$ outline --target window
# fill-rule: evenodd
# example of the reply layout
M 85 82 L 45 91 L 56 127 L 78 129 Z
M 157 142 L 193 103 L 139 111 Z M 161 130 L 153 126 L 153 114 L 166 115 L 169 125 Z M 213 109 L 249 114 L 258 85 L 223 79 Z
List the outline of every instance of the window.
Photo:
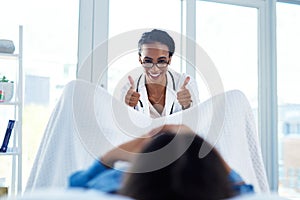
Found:
M 258 57 L 257 20 L 257 10 L 258 9 L 210 2 L 196 1 L 196 38 L 197 44 L 204 49 L 213 61 L 222 80 L 225 91 L 236 89 L 241 90 L 247 97 L 254 109 L 257 109 L 258 93 Z M 202 78 L 201 74 L 197 74 L 197 79 L 199 86 L 200 100 L 202 101 L 210 97 L 209 88 L 205 83 L 205 77 Z
M 300 184 L 299 173 L 300 167 L 299 162 L 300 156 L 293 157 L 292 152 L 300 152 L 300 147 L 298 141 L 300 141 L 300 96 L 299 87 L 300 81 L 299 77 L 300 71 L 300 62 L 299 58 L 300 44 L 300 6 L 298 5 L 283 3 L 278 2 L 276 7 L 277 11 L 277 59 L 278 89 L 278 130 L 279 164 L 279 193 L 291 198 L 300 197 Z

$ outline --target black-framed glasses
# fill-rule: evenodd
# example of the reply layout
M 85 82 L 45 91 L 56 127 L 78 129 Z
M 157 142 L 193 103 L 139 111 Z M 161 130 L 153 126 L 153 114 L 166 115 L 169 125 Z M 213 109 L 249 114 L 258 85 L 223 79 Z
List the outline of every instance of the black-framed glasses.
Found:
M 150 68 L 154 67 L 155 64 L 158 68 L 166 68 L 168 66 L 169 62 L 164 60 L 160 60 L 162 61 L 158 61 L 157 63 L 153 63 L 152 61 L 146 61 L 142 62 L 142 66 L 145 68 Z

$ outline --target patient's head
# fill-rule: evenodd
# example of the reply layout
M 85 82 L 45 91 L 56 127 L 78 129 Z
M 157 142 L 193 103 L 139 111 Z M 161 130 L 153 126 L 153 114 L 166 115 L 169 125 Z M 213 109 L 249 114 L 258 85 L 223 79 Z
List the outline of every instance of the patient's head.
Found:
M 166 151 L 159 152 L 156 157 L 139 156 L 133 164 L 132 169 L 138 169 L 147 168 L 155 163 L 160 162 L 165 159 L 180 157 L 170 164 L 157 170 L 143 173 L 128 173 L 123 183 L 123 186 L 119 193 L 139 200 L 168 199 L 179 200 L 199 199 L 203 199 L 207 200 L 212 199 L 221 199 L 233 196 L 233 192 L 228 177 L 228 172 L 225 167 L 222 159 L 219 155 L 217 151 L 213 148 L 200 137 L 192 132 L 181 134 L 174 134 L 174 132 L 162 132 L 152 140 L 143 148 L 142 153 L 154 152 L 161 149 L 167 145 Z M 201 145 L 208 145 L 213 149 L 203 158 L 199 158 L 199 153 Z

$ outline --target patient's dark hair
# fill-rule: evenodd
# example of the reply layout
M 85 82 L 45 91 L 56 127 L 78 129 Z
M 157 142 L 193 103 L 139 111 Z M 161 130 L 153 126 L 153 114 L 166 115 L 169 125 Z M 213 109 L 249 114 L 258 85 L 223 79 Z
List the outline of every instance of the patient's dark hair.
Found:
M 153 31 L 143 33 L 138 43 L 138 48 L 139 54 L 141 57 L 142 45 L 145 44 L 151 44 L 157 42 L 158 42 L 167 46 L 169 50 L 169 54 L 170 58 L 174 53 L 175 49 L 175 43 L 172 37 L 166 32 L 161 30 L 155 29 L 151 30 Z
M 178 134 L 175 138 L 175 134 L 171 133 L 165 133 L 153 139 L 142 151 L 142 153 L 146 153 L 153 152 L 162 148 L 169 144 L 168 152 L 157 154 L 156 158 L 150 159 L 147 157 L 139 156 L 133 164 L 133 169 L 137 169 L 146 168 L 154 163 L 166 158 L 179 153 L 180 149 L 186 145 L 189 145 L 186 151 L 176 160 L 170 164 L 157 170 L 141 173 L 128 173 L 124 180 L 123 185 L 119 193 L 139 200 L 165 200 L 169 199 L 176 200 L 198 200 L 196 199 L 211 200 L 222 199 L 232 197 L 234 193 L 228 178 L 228 173 L 220 156 L 214 148 L 197 135 L 193 134 Z M 203 158 L 199 158 L 199 153 L 201 145 L 208 145 L 212 150 Z

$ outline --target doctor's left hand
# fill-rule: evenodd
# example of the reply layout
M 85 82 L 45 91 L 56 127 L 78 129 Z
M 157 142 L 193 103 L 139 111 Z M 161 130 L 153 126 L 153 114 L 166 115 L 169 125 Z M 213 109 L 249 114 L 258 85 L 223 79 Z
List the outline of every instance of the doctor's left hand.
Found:
M 189 82 L 190 81 L 190 77 L 186 77 L 186 78 L 182 86 L 178 92 L 177 93 L 177 99 L 180 105 L 182 106 L 183 110 L 188 108 L 191 106 L 192 98 L 191 100 L 191 95 L 189 91 L 186 87 L 186 86 Z

